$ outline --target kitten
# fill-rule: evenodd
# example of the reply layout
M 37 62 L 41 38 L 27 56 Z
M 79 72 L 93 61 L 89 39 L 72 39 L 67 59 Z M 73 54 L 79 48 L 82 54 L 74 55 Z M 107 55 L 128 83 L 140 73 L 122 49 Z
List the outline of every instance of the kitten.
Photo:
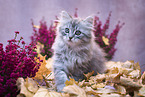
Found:
M 76 80 L 80 80 L 84 79 L 84 72 L 86 75 L 86 73 L 94 71 L 95 76 L 98 73 L 102 73 L 105 71 L 105 67 L 104 62 L 105 62 L 104 53 L 100 47 L 98 46 L 94 40 L 94 35 L 92 31 L 93 27 L 93 19 L 94 18 L 90 17 L 85 18 L 87 19 L 81 20 L 77 18 L 72 18 L 67 12 L 63 11 L 62 10 L 57 30 L 57 35 L 54 43 L 52 47 L 53 51 L 54 49 L 53 61 L 54 59 L 53 66 L 54 73 L 56 86 L 57 87 L 57 91 L 61 91 L 65 85 L 66 84 L 64 84 L 67 79 L 68 81 L 70 76 Z

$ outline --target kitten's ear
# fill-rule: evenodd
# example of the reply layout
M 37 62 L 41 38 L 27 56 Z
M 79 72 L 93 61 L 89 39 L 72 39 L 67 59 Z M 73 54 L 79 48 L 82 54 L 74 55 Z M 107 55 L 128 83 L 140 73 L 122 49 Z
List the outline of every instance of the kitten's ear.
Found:
M 92 16 L 88 16 L 85 20 L 84 18 L 84 22 L 88 24 L 93 24 L 93 17 Z
M 72 20 L 72 18 L 66 11 L 62 11 L 61 14 L 61 20 Z

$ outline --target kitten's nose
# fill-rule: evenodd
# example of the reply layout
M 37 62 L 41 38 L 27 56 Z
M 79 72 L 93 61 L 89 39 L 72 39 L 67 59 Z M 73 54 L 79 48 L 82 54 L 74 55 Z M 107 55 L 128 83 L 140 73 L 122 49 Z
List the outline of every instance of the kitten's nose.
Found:
M 69 37 L 69 41 L 70 40 L 74 37 Z

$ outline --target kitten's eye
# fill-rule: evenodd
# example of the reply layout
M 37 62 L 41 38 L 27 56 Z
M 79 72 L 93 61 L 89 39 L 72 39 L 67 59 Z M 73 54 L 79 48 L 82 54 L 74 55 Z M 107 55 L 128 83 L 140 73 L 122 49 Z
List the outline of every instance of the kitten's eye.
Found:
M 77 35 L 80 35 L 81 33 L 82 32 L 78 30 L 74 33 Z
M 67 28 L 65 28 L 65 33 L 69 33 L 69 29 Z

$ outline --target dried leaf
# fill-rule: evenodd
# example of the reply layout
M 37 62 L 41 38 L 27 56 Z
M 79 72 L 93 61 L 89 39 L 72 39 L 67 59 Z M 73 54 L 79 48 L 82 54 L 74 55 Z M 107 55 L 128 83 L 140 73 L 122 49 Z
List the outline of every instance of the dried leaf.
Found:
M 19 90 L 20 88 L 20 94 L 18 96 L 20 97 L 24 95 L 26 97 L 33 97 L 34 93 L 28 90 L 29 89 L 25 86 L 25 82 L 23 78 L 18 78 L 16 84 L 18 88 Z
M 114 87 L 114 83 L 107 83 L 107 84 L 104 88 L 116 90 Z
M 102 36 L 102 39 L 105 44 L 105 45 L 109 45 L 109 39 L 104 36 Z
M 106 79 L 106 74 L 100 74 L 96 75 L 94 78 L 94 76 L 90 77 L 90 80 L 97 81 L 97 82 L 101 82 Z
M 92 95 L 97 96 L 100 94 L 95 92 L 97 91 L 94 90 L 90 87 L 86 87 L 85 90 L 87 94 L 87 96 L 88 97 L 88 95 Z M 92 97 L 93 96 L 91 96 L 91 97 Z
M 86 86 L 85 89 L 86 92 L 91 91 L 95 91 L 90 87 Z
M 133 69 L 123 68 L 119 68 L 119 73 L 123 74 L 127 76 L 128 76 L 129 73 L 133 71 Z
M 19 94 L 15 97 L 27 97 L 23 94 Z
M 141 85 L 136 82 L 135 82 L 131 79 L 130 78 L 120 77 L 120 81 L 121 85 L 128 86 L 126 87 L 130 87 L 138 89 L 142 87 Z
M 85 80 L 82 81 L 77 84 L 81 87 L 90 86 L 90 83 L 89 82 L 85 82 Z
M 115 67 L 118 68 L 122 68 L 122 64 L 124 63 L 120 62 L 117 62 L 109 61 L 105 63 L 107 68 L 107 71 L 110 70 Z
M 124 86 L 119 85 L 115 85 L 115 87 L 118 93 L 125 94 L 126 94 L 126 90 Z
M 31 92 L 34 93 L 36 93 L 38 89 L 38 86 L 35 81 L 31 78 L 28 78 L 27 76 L 25 83 L 26 88 Z
M 141 70 L 140 67 L 139 62 L 138 62 L 133 65 L 135 70 Z
M 140 71 L 138 70 L 134 70 L 128 74 L 131 78 L 139 78 L 140 76 Z
M 94 80 L 89 80 L 89 84 L 90 86 L 96 83 L 96 81 Z
M 122 63 L 122 67 L 132 69 L 134 69 L 133 65 L 134 64 L 129 61 L 126 61 L 123 65 Z
M 101 94 L 106 93 L 114 93 L 116 91 L 114 89 L 102 88 L 98 88 L 96 92 L 97 93 Z
M 45 57 L 47 56 L 42 56 L 41 54 L 37 54 L 39 55 L 37 56 L 41 58 L 39 59 L 36 58 L 36 62 L 41 63 L 41 65 L 39 69 L 38 68 L 38 72 L 36 72 L 36 76 L 33 78 L 40 80 L 44 79 L 43 78 L 43 75 L 47 75 L 50 74 L 51 70 L 47 69 L 46 66 L 46 62 Z M 40 62 L 40 60 L 43 60 L 43 62 Z
M 94 73 L 94 71 L 93 71 L 91 72 L 90 72 L 86 74 L 84 74 L 88 81 L 89 79 Z
M 110 93 L 112 94 L 106 94 L 98 95 L 101 97 L 123 97 L 121 95 L 114 93 Z M 126 96 L 125 95 L 125 97 L 126 97 Z M 130 97 L 130 96 L 129 95 L 129 97 Z
M 91 88 L 95 90 L 97 90 L 97 88 L 101 88 L 105 87 L 105 84 L 103 83 L 98 83 L 91 86 Z
M 35 51 L 39 54 L 40 54 L 42 49 L 44 48 L 44 44 L 42 44 L 39 42 L 38 41 L 36 47 Z
M 78 86 L 78 82 L 77 82 L 73 79 L 71 77 L 69 81 L 67 80 L 66 79 L 65 86 L 74 85 L 72 84 L 77 84 Z
M 95 84 L 90 87 L 94 90 L 97 90 L 97 85 Z
M 52 58 L 48 58 L 50 59 L 46 60 L 46 68 L 51 71 L 52 71 L 52 69 L 53 59 Z
M 105 83 L 97 83 L 97 88 L 101 88 L 105 87 Z
M 43 88 L 39 88 L 39 89 L 33 97 L 62 97 L 62 94 L 54 91 L 49 92 L 47 89 Z
M 114 67 L 108 71 L 110 72 L 108 73 L 112 74 L 119 73 L 119 69 L 116 67 Z
M 134 92 L 134 96 L 145 96 L 145 89 L 143 85 L 141 84 L 145 84 L 145 73 L 141 76 L 140 71 L 140 67 L 138 63 L 134 63 L 134 61 L 127 61 L 123 63 L 121 62 L 116 62 L 110 61 L 106 63 L 107 69 L 107 73 L 105 74 L 99 74 L 95 76 L 92 76 L 93 72 L 84 75 L 87 77 L 87 80 L 85 80 L 78 82 L 71 78 L 70 79 L 70 80 L 65 82 L 66 85 L 63 90 L 66 93 L 60 93 L 52 91 L 53 90 L 55 90 L 53 81 L 54 77 L 53 75 L 53 78 L 49 78 L 51 77 L 46 75 L 50 75 L 48 74 L 43 75 L 43 78 L 45 82 L 49 84 L 51 83 L 50 87 L 47 89 L 40 87 L 40 90 L 36 89 L 33 89 L 36 85 L 37 87 L 36 83 L 33 83 L 33 79 L 27 79 L 25 82 L 24 79 L 19 79 L 19 81 L 17 83 L 18 88 L 23 91 L 18 96 L 18 97 L 22 97 L 26 96 L 27 97 L 32 97 L 35 93 L 35 96 L 33 97 L 70 97 L 68 96 L 75 97 L 99 97 L 123 97 L 121 96 L 130 97 L 129 95 L 125 95 L 131 92 Z M 44 64 L 47 64 L 45 68 L 47 67 L 48 68 L 52 70 L 52 59 L 47 60 L 49 61 L 43 60 L 47 63 Z M 22 84 L 20 83 L 23 83 L 23 89 L 21 88 Z M 26 92 L 25 93 L 25 94 L 22 93 Z
M 139 94 L 137 95 L 141 96 L 145 96 L 145 85 L 139 90 Z
M 63 91 L 70 94 L 77 95 L 77 97 L 87 97 L 86 92 L 85 93 L 84 89 L 81 88 L 75 84 L 71 85 L 64 87 L 62 91 Z
M 130 60 L 130 62 L 134 64 L 134 60 Z
M 106 80 L 110 82 L 112 82 L 119 83 L 120 81 L 120 77 L 124 74 L 117 73 L 119 74 L 108 74 L 108 76 L 106 76 Z
M 145 72 L 144 72 L 141 77 L 140 79 L 141 83 L 145 85 Z
M 33 25 L 34 28 L 38 28 L 39 30 L 40 26 L 36 25 Z

